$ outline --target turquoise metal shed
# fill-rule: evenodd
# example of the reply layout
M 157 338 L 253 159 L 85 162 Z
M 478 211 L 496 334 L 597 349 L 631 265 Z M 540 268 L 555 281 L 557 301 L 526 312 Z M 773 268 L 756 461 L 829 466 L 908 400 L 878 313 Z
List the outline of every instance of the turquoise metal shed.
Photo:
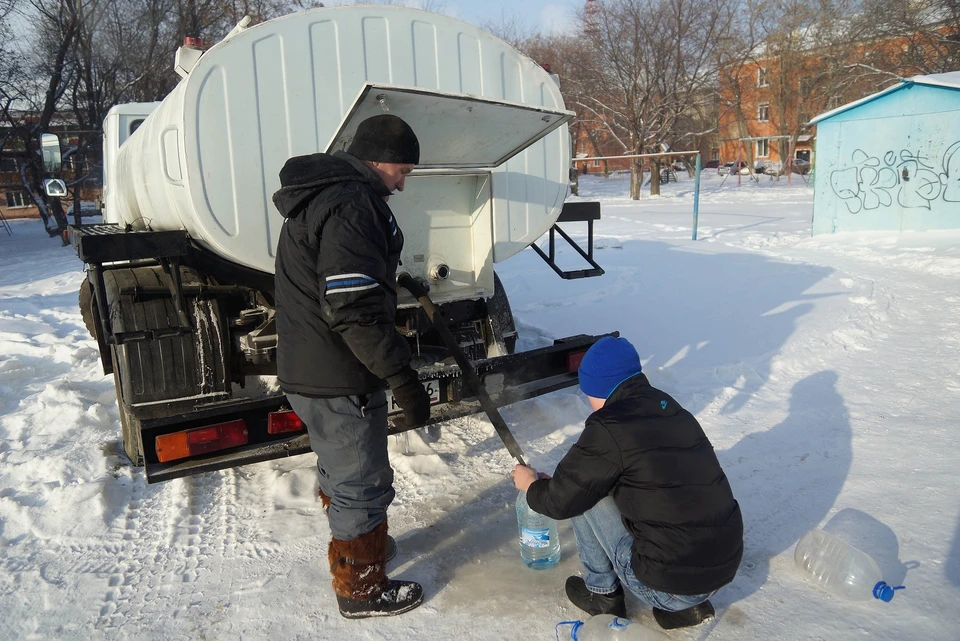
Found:
M 814 213 L 812 229 L 814 234 L 862 230 L 922 230 L 960 228 L 960 71 L 913 77 L 883 91 L 817 116 L 811 122 L 817 125 Z

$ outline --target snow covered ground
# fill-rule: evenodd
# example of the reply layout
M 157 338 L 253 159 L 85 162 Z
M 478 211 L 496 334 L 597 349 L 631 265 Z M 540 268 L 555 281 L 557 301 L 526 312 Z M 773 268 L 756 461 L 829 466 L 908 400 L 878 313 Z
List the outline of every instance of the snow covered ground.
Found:
M 746 549 L 739 576 L 713 598 L 719 616 L 712 623 L 668 635 L 677 640 L 960 640 L 960 425 L 960 232 L 872 233 L 809 238 L 813 191 L 803 184 L 727 182 L 707 171 L 701 196 L 700 241 L 691 241 L 692 182 L 669 183 L 662 197 L 630 201 L 627 180 L 583 177 L 580 193 L 603 202 L 595 255 L 606 276 L 563 282 L 529 249 L 499 267 L 527 349 L 565 335 L 618 330 L 636 344 L 649 378 L 696 414 L 717 450 L 744 513 Z M 555 639 L 555 623 L 582 617 L 563 597 L 563 580 L 579 569 L 570 525 L 561 523 L 563 561 L 544 573 L 527 570 L 519 560 L 510 459 L 486 419 L 474 417 L 445 424 L 441 441 L 427 444 L 415 432 L 392 439 L 398 494 L 389 518 L 400 549 L 390 574 L 424 583 L 425 605 L 399 618 L 347 622 L 337 614 L 326 564 L 327 526 L 316 501 L 313 455 L 151 485 L 121 455 L 114 383 L 102 374 L 95 343 L 84 330 L 76 302 L 82 267 L 71 250 L 46 237 L 39 221 L 12 221 L 13 235 L 0 237 L 0 639 Z M 792 549 L 806 529 L 832 530 L 875 557 L 889 583 L 907 585 L 892 602 L 842 603 L 804 581 L 793 564 Z M 550 472 L 577 436 L 589 409 L 579 392 L 567 390 L 510 407 L 503 413 L 534 467 Z M 630 618 L 655 626 L 649 608 L 630 600 Z

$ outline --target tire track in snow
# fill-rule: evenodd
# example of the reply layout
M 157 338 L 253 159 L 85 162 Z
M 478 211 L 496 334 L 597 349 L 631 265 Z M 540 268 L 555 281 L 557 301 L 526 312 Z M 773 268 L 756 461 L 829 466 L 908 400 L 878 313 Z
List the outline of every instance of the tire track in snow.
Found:
M 107 588 L 100 611 L 96 627 L 102 631 L 119 627 L 127 620 L 130 612 L 140 610 L 143 604 L 156 588 L 154 578 L 154 563 L 161 555 L 162 540 L 157 531 L 169 527 L 174 516 L 171 507 L 168 486 L 148 486 L 143 468 L 133 468 L 130 479 L 129 497 L 123 513 L 116 519 L 108 534 L 108 552 L 111 548 L 116 550 L 116 565 L 107 580 Z
M 181 518 L 169 542 L 175 567 L 168 569 L 172 583 L 178 581 L 183 584 L 180 596 L 191 596 L 194 590 L 188 588 L 187 584 L 194 584 L 203 573 L 210 571 L 211 563 L 216 562 L 222 554 L 221 542 L 226 530 L 222 511 L 218 507 L 223 497 L 229 493 L 224 490 L 224 472 L 213 472 L 185 478 L 185 500 L 181 505 Z
M 233 491 L 232 502 L 227 504 L 227 512 L 231 515 L 233 523 L 232 543 L 230 553 L 240 557 L 256 561 L 275 559 L 285 551 L 262 526 L 263 515 L 274 511 L 275 507 L 272 501 L 268 500 L 267 489 L 270 485 L 267 477 L 274 472 L 268 469 L 269 463 L 255 466 L 231 470 Z
M 125 508 L 112 525 L 105 546 L 98 551 L 101 560 L 98 566 L 107 583 L 95 626 L 100 633 L 116 633 L 119 628 L 130 634 L 141 627 L 150 628 L 159 620 L 184 615 L 189 609 L 191 618 L 200 613 L 208 617 L 218 616 L 221 605 L 211 594 L 228 599 L 235 589 L 222 583 L 233 581 L 231 564 L 248 558 L 260 562 L 275 558 L 283 552 L 279 546 L 259 541 L 264 536 L 257 523 L 256 514 L 267 508 L 261 477 L 230 470 L 212 472 L 151 486 L 147 485 L 141 468 L 133 472 Z
M 177 614 L 185 598 L 188 606 L 194 599 L 196 578 L 208 564 L 201 557 L 212 552 L 203 539 L 218 540 L 217 532 L 209 527 L 209 520 L 203 511 L 208 510 L 221 483 L 219 473 L 210 473 L 181 480 L 169 481 L 157 486 L 146 486 L 142 470 L 135 470 L 139 482 L 133 487 L 128 508 L 117 529 L 130 556 L 122 560 L 120 569 L 110 576 L 98 628 L 105 631 L 123 627 L 132 631 L 142 622 L 156 621 Z

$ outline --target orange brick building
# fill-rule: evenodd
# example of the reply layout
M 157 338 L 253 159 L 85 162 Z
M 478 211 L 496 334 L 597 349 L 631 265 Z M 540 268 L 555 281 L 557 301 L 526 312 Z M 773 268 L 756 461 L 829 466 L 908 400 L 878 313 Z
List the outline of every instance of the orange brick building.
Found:
M 816 129 L 808 123 L 814 116 L 868 96 L 897 82 L 899 74 L 905 77 L 924 73 L 924 70 L 902 65 L 903 52 L 910 48 L 917 49 L 917 43 L 908 36 L 880 41 L 862 42 L 842 51 L 812 48 L 785 56 L 760 57 L 737 68 L 721 71 L 718 85 L 721 102 L 718 122 L 719 154 L 722 162 L 741 160 L 783 165 L 789 157 L 815 165 L 814 148 Z M 880 71 L 893 68 L 897 73 Z
M 812 108 L 810 91 L 800 75 L 784 74 L 777 59 L 760 60 L 743 65 L 732 73 L 721 73 L 719 87 L 722 104 L 719 117 L 719 158 L 721 162 L 741 160 L 783 165 L 788 157 L 813 162 L 814 132 L 804 125 L 821 110 Z

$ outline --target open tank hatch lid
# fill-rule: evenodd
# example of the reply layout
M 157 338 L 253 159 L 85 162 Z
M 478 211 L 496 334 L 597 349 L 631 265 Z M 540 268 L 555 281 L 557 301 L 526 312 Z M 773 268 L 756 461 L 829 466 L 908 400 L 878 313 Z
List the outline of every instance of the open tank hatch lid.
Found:
M 490 168 L 497 167 L 570 120 L 574 114 L 567 111 L 494 100 L 468 95 L 386 85 L 366 83 L 334 135 L 326 151 L 346 150 L 353 138 L 359 123 L 371 117 L 387 113 L 398 116 L 408 123 L 417 135 L 421 151 L 419 168 Z

